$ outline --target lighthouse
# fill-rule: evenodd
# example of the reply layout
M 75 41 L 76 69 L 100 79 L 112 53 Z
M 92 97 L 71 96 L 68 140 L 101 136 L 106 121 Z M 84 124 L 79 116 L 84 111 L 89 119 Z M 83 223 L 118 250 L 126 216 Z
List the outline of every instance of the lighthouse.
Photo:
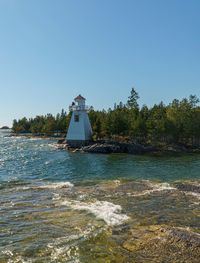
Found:
M 89 106 L 85 106 L 85 101 L 86 99 L 80 95 L 79 95 L 73 100 L 75 101 L 69 108 L 70 111 L 72 111 L 72 115 L 66 138 L 68 144 L 73 147 L 82 146 L 87 145 L 91 139 L 92 131 L 92 130 L 88 115 Z

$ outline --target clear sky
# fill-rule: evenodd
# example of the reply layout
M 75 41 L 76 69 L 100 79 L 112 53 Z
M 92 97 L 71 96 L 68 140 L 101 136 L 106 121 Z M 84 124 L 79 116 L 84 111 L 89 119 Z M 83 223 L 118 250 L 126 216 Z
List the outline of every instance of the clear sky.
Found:
M 200 98 L 200 0 L 27 0 L 0 0 L 0 125 L 11 125 L 14 118 L 31 117 L 48 113 L 57 114 L 63 107 L 67 110 L 72 101 L 79 93 L 87 99 L 87 104 L 93 105 L 95 109 L 106 109 L 121 101 L 125 103 L 133 86 L 140 95 L 139 103 L 152 106 L 162 100 L 166 105 L 175 98 L 181 99 L 195 93 Z

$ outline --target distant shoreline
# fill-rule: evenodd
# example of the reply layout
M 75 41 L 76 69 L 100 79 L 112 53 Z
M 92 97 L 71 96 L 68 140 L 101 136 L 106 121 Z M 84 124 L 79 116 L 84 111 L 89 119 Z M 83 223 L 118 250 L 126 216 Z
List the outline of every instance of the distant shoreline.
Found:
M 57 136 L 43 136 L 39 135 L 25 134 L 18 134 L 12 133 L 4 136 L 7 137 L 18 137 L 32 139 L 30 138 L 45 139 L 51 139 L 58 140 L 63 139 L 63 137 Z M 3 131 L 2 133 L 4 133 Z M 6 131 L 5 133 L 7 133 Z

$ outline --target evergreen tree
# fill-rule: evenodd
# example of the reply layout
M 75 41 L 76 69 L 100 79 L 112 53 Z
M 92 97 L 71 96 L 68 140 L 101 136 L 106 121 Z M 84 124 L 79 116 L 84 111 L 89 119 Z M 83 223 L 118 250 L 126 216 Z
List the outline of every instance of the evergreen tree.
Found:
M 127 104 L 129 108 L 133 108 L 138 110 L 139 109 L 139 105 L 137 101 L 139 99 L 139 95 L 138 94 L 133 87 L 131 90 L 131 94 L 128 98 Z

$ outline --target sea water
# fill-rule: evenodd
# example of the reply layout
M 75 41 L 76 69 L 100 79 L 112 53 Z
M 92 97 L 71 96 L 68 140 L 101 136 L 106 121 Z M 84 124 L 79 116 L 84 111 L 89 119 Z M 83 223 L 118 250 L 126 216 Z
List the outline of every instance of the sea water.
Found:
M 162 240 L 161 227 L 175 227 L 191 233 L 200 234 L 200 177 L 200 155 L 196 154 L 155 156 L 119 154 L 98 154 L 78 153 L 56 150 L 56 140 L 21 137 L 10 137 L 5 133 L 0 133 L 0 263 L 48 262 L 197 262 L 193 254 L 193 261 L 189 261 L 192 255 L 184 255 L 180 260 L 171 258 L 170 253 L 164 248 L 161 255 L 147 251 L 148 245 L 143 238 Z M 153 233 L 153 237 L 149 236 L 149 232 Z M 179 188 L 183 183 L 185 188 Z

